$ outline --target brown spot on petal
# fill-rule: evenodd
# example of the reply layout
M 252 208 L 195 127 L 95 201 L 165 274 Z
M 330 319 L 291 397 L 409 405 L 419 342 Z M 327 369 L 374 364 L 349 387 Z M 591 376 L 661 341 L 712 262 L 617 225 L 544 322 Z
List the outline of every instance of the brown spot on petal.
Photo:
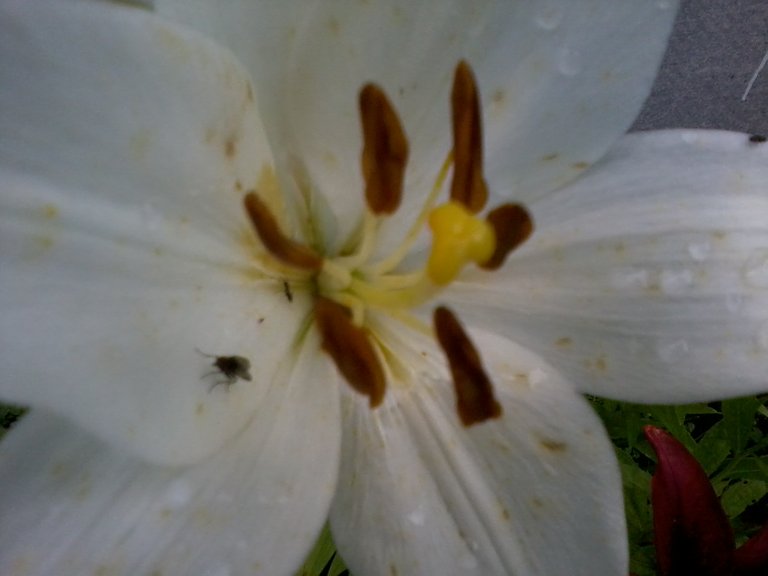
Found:
M 487 186 L 483 178 L 482 122 L 478 90 L 472 70 L 465 61 L 460 61 L 456 68 L 451 97 L 453 136 L 454 171 L 451 186 L 451 199 L 462 204 L 473 213 L 479 212 L 485 205 L 488 195 Z
M 457 411 L 463 426 L 469 426 L 502 416 L 502 409 L 494 395 L 492 384 L 483 367 L 480 356 L 456 317 L 450 310 L 444 307 L 438 307 L 434 313 L 434 323 L 438 340 L 448 360 L 451 372 L 457 399 Z
M 526 241 L 531 235 L 533 231 L 533 221 L 531 215 L 522 205 L 514 204 L 504 204 L 491 211 L 486 218 L 487 222 L 494 228 L 496 239 L 496 245 L 494 253 L 489 260 L 480 266 L 485 269 L 494 270 L 502 266 L 508 254 Z
M 331 300 L 320 297 L 315 301 L 315 318 L 322 340 L 322 347 L 332 358 L 338 369 L 352 388 L 362 394 L 368 396 L 370 408 L 374 408 L 381 404 L 386 390 L 386 382 L 383 370 L 366 330 L 353 324 L 348 310 L 343 306 Z
M 540 446 L 546 451 L 552 453 L 564 453 L 567 448 L 567 444 L 563 442 L 546 438 L 544 438 L 539 441 Z
M 315 271 L 319 271 L 322 266 L 322 258 L 311 248 L 287 238 L 280 229 L 276 220 L 267 206 L 255 193 L 251 192 L 244 197 L 244 205 L 247 212 L 261 241 L 267 250 L 277 259 L 289 265 L 299 268 Z
M 231 137 L 226 140 L 224 144 L 224 148 L 225 156 L 230 159 L 234 158 L 237 153 L 237 141 L 235 137 Z
M 381 88 L 372 84 L 366 84 L 359 94 L 359 104 L 363 134 L 364 146 L 362 154 L 362 169 L 365 182 L 365 193 L 367 204 L 371 211 L 377 214 L 393 214 L 401 203 L 404 174 L 409 152 L 408 143 L 398 116 Z

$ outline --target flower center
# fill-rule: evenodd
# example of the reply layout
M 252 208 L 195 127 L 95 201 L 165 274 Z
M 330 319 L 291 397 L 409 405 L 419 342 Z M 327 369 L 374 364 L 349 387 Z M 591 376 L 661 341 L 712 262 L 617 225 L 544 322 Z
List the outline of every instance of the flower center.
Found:
M 500 268 L 509 253 L 525 241 L 533 231 L 532 219 L 525 208 L 517 204 L 504 204 L 490 211 L 484 219 L 477 215 L 487 203 L 488 193 L 482 170 L 482 127 L 479 95 L 471 68 L 462 60 L 456 69 L 451 97 L 453 137 L 453 149 L 449 152 L 421 209 L 401 243 L 385 259 L 371 261 L 381 221 L 395 213 L 401 203 L 405 170 L 409 154 L 408 143 L 399 118 L 382 89 L 372 83 L 364 86 L 358 95 L 364 145 L 361 159 L 365 188 L 366 209 L 353 248 L 343 255 L 325 256 L 285 235 L 268 207 L 254 191 L 245 195 L 244 206 L 266 251 L 281 265 L 312 282 L 315 290 L 314 319 L 321 334 L 323 347 L 351 387 L 368 397 L 371 408 L 378 406 L 385 396 L 386 380 L 382 350 L 366 322 L 366 310 L 373 309 L 386 312 L 408 326 L 435 336 L 447 357 L 456 393 L 458 415 L 466 426 L 499 416 L 502 412 L 476 350 L 454 314 L 444 307 L 436 309 L 433 331 L 409 311 L 430 300 L 454 280 L 465 266 L 472 263 L 489 270 Z M 434 238 L 424 268 L 407 274 L 397 271 L 427 223 Z M 449 201 L 436 205 L 452 166 Z

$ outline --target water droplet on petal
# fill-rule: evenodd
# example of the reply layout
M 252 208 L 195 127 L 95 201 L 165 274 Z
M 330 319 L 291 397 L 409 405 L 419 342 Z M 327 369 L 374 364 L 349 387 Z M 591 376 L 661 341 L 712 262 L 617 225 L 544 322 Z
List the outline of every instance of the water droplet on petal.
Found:
M 682 132 L 681 138 L 685 143 L 690 144 L 695 144 L 699 142 L 699 135 L 694 132 Z
M 699 262 L 702 262 L 708 259 L 711 254 L 712 250 L 711 244 L 707 241 L 700 242 L 696 242 L 689 244 L 688 251 L 692 259 Z
M 742 274 L 746 283 L 752 287 L 763 288 L 768 288 L 768 249 L 762 249 L 756 251 L 748 258 L 743 267 Z
M 557 68 L 560 73 L 566 76 L 571 77 L 575 76 L 581 72 L 582 68 L 581 55 L 572 48 L 566 47 L 560 50 L 557 59 Z
M 665 270 L 660 273 L 659 279 L 661 290 L 667 294 L 680 294 L 693 285 L 694 277 L 693 273 L 689 270 L 685 269 L 679 270 Z
M 669 364 L 673 363 L 687 356 L 690 352 L 690 348 L 688 342 L 683 339 L 663 339 L 659 341 L 656 350 L 657 354 L 662 361 Z
M 530 383 L 531 387 L 535 387 L 543 382 L 547 379 L 547 374 L 545 370 L 539 368 L 535 368 L 528 373 L 528 382 Z
M 541 29 L 548 31 L 553 31 L 559 27 L 563 19 L 562 11 L 552 8 L 541 12 L 534 17 L 534 24 Z
M 414 525 L 419 526 L 423 526 L 425 522 L 425 514 L 424 510 L 422 506 L 418 506 L 415 510 L 407 514 L 407 520 Z
M 649 274 L 648 270 L 637 268 L 626 268 L 615 271 L 612 275 L 612 285 L 618 289 L 644 289 L 648 287 L 650 283 Z
M 191 485 L 187 482 L 183 480 L 177 480 L 172 483 L 168 487 L 163 501 L 165 506 L 171 509 L 178 509 L 186 505 L 192 497 L 193 493 Z

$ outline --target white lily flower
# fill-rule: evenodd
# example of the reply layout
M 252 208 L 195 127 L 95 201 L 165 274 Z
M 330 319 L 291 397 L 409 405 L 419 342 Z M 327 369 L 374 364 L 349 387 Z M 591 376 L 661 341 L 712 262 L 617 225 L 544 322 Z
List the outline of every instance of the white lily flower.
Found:
M 355 575 L 431 574 L 626 575 L 627 553 L 620 480 L 611 445 L 581 392 L 646 402 L 692 401 L 763 391 L 768 363 L 768 153 L 741 134 L 676 131 L 622 136 L 650 89 L 674 16 L 676 2 L 640 0 L 547 0 L 524 2 L 342 2 L 170 0 L 136 3 L 77 0 L 0 0 L 0 398 L 35 408 L 0 445 L 0 574 L 291 575 L 328 517 L 341 554 Z M 501 225 L 478 217 L 484 177 L 491 207 L 504 206 Z M 479 242 L 449 237 L 444 228 L 475 229 Z M 496 271 L 486 268 L 502 246 L 516 249 Z M 466 183 L 446 201 L 450 173 Z M 482 105 L 474 106 L 472 72 L 474 67 Z

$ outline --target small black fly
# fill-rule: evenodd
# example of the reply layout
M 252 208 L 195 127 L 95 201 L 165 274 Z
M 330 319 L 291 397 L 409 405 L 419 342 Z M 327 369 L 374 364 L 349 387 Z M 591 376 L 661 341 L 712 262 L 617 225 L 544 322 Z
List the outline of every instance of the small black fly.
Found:
M 219 356 L 205 353 L 197 349 L 197 352 L 206 357 L 215 359 L 211 364 L 216 370 L 203 376 L 204 379 L 219 373 L 224 378 L 214 382 L 210 388 L 211 391 L 217 386 L 224 385 L 228 388 L 239 380 L 251 381 L 252 379 L 250 372 L 251 365 L 250 360 L 244 357 L 235 355 L 229 356 Z

